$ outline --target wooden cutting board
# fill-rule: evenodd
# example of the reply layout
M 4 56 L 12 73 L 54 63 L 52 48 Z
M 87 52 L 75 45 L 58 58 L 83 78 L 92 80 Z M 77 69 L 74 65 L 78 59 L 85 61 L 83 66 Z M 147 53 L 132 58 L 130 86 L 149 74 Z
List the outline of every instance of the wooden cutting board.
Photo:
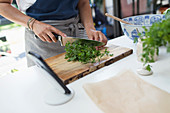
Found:
M 65 58 L 65 53 L 60 54 L 49 58 L 45 60 L 45 61 L 56 74 L 56 76 L 57 74 L 62 81 L 63 79 L 64 84 L 68 84 L 90 73 L 96 70 L 108 65 L 117 61 L 133 53 L 133 50 L 128 48 L 112 45 L 110 45 L 101 50 L 102 51 L 106 50 L 104 49 L 107 48 L 109 52 L 110 50 L 110 54 L 115 54 L 112 57 L 108 56 L 104 56 L 101 60 L 100 62 L 92 64 L 91 63 L 85 64 L 78 62 L 67 62 L 67 59 L 63 59 Z

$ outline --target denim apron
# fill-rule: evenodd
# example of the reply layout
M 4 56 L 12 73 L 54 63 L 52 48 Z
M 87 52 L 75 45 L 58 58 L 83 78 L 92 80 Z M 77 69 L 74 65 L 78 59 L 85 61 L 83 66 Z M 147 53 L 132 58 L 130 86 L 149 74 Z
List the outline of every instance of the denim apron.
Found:
M 69 19 L 73 17 L 76 17 L 77 16 L 79 12 L 78 11 L 77 5 L 78 5 L 79 0 L 36 0 L 36 2 L 26 10 L 26 13 L 27 15 L 32 17 L 40 21 L 47 20 L 64 20 Z

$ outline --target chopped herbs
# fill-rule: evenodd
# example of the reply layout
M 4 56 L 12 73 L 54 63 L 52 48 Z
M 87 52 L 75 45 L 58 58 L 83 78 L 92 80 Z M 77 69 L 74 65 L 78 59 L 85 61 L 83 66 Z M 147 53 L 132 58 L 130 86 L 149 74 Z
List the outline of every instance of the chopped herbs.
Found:
M 96 49 L 94 45 L 90 43 L 85 43 L 84 41 L 78 40 L 72 43 L 68 42 L 67 42 L 65 46 L 66 53 L 65 55 L 65 59 L 69 59 L 67 60 L 68 62 L 73 61 L 77 61 L 85 64 L 88 63 L 95 63 L 97 59 L 98 62 L 100 62 L 100 59 L 105 55 L 109 56 L 113 56 L 113 54 L 109 54 L 109 50 L 108 52 L 106 48 L 105 50 L 102 54 L 101 51 L 97 50 Z

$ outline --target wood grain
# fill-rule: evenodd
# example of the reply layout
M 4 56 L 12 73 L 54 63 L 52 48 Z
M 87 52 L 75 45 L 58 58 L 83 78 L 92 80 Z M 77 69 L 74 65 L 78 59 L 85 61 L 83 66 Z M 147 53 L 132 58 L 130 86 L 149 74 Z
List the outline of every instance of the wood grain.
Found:
M 65 53 L 63 53 L 59 55 L 51 57 L 45 60 L 45 61 L 56 74 L 57 75 L 59 76 L 62 81 L 63 79 L 64 84 L 68 84 L 90 73 L 105 66 L 109 65 L 129 55 L 133 53 L 133 50 L 128 48 L 112 45 L 108 45 L 110 46 L 106 47 L 110 52 L 110 54 L 115 54 L 112 57 L 108 56 L 104 56 L 101 60 L 100 62 L 94 63 L 83 64 L 79 62 L 67 62 L 67 60 L 63 58 L 65 58 Z M 100 51 L 104 51 L 106 49 L 104 48 Z

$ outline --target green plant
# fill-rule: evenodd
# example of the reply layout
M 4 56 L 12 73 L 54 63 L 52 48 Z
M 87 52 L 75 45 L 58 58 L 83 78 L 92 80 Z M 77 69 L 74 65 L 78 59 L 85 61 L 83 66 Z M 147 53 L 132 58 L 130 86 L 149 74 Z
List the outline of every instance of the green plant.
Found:
M 73 61 L 78 61 L 85 64 L 88 63 L 95 63 L 96 61 L 96 57 L 99 62 L 100 62 L 100 59 L 105 55 L 109 56 L 113 56 L 113 54 L 109 54 L 109 50 L 108 52 L 106 48 L 105 50 L 102 54 L 101 51 L 97 50 L 96 49 L 94 45 L 90 43 L 84 43 L 84 41 L 76 40 L 78 41 L 76 41 L 72 43 L 68 42 L 67 44 L 66 42 L 65 48 L 66 52 L 65 57 L 65 59 L 69 59 L 67 60 L 68 62 Z
M 143 27 L 145 31 L 145 38 L 139 34 L 140 36 L 140 38 L 143 44 L 143 51 L 141 61 L 144 62 L 144 67 L 147 63 L 154 62 L 154 58 L 155 52 L 158 56 L 159 54 L 159 47 L 162 46 L 166 46 L 167 50 L 167 52 L 170 52 L 170 18 L 165 19 L 167 20 L 163 20 L 160 22 L 154 23 L 150 28 L 149 30 L 144 27 Z M 146 68 L 149 72 L 151 70 L 151 66 L 148 64 L 146 67 Z

